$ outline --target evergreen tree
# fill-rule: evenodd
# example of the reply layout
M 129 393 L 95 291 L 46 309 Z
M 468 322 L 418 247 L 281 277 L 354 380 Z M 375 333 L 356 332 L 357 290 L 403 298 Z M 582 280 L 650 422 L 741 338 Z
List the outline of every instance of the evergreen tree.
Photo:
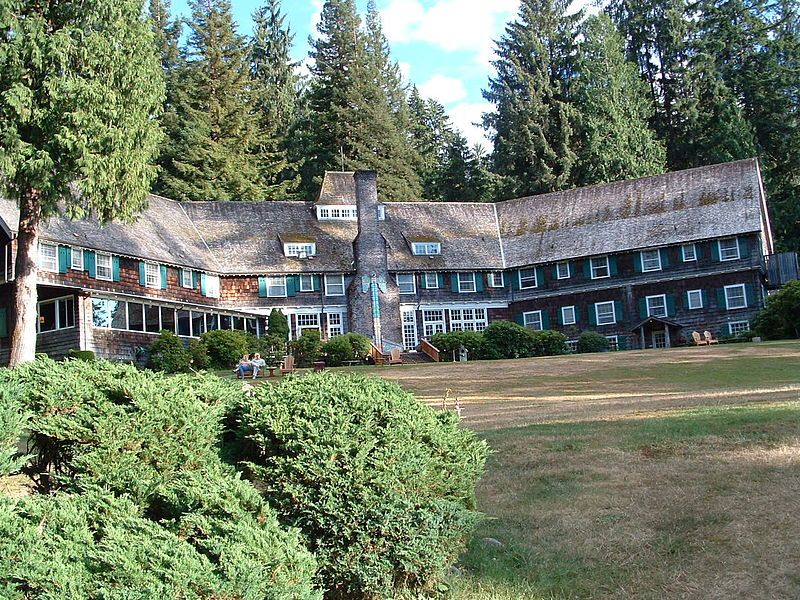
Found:
M 155 173 L 150 163 L 158 148 L 160 133 L 156 118 L 163 102 L 164 86 L 153 34 L 143 16 L 143 0 L 117 0 L 113 2 L 90 3 L 74 0 L 51 3 L 10 0 L 0 5 L 0 168 L 0 193 L 17 200 L 20 207 L 12 321 L 10 365 L 14 366 L 35 359 L 37 308 L 37 249 L 41 222 L 60 211 L 72 218 L 82 218 L 93 212 L 100 222 L 131 218 L 146 205 L 147 192 Z
M 623 41 L 611 19 L 605 14 L 589 17 L 582 27 L 583 39 L 579 46 L 577 65 L 577 76 L 574 80 L 572 95 L 576 108 L 579 140 L 574 180 L 578 186 L 635 178 L 664 172 L 666 155 L 663 144 L 655 139 L 648 122 L 654 111 L 648 97 L 646 84 L 640 79 L 636 65 L 627 61 L 624 55 Z
M 580 18 L 580 13 L 567 17 L 565 13 L 570 3 L 566 0 L 522 0 L 517 21 L 509 24 L 497 45 L 498 59 L 493 63 L 498 74 L 491 79 L 483 97 L 495 105 L 494 111 L 484 115 L 484 125 L 491 133 L 494 142 L 493 163 L 495 173 L 505 178 L 508 184 L 505 194 L 520 196 L 559 190 L 571 186 L 576 155 L 572 146 L 574 113 L 565 96 L 565 84 L 570 75 L 576 24 Z
M 263 198 L 263 187 L 257 151 L 258 133 L 251 109 L 251 92 L 249 80 L 248 50 L 244 39 L 238 35 L 228 0 L 194 0 L 191 4 L 192 14 L 186 64 L 181 70 L 174 91 L 176 122 L 168 131 L 169 139 L 164 170 L 161 175 L 158 190 L 168 196 L 179 200 L 257 200 Z
M 408 100 L 410 120 L 409 129 L 411 142 L 418 156 L 416 169 L 422 184 L 422 195 L 427 200 L 436 201 L 443 200 L 447 194 L 441 187 L 448 157 L 447 150 L 455 135 L 449 118 L 443 105 L 435 100 L 422 98 L 415 85 L 410 92 Z
M 250 65 L 253 90 L 254 110 L 258 120 L 258 142 L 256 146 L 256 154 L 260 162 L 265 198 L 272 200 L 290 199 L 300 183 L 298 168 L 288 157 L 288 133 L 296 117 L 298 79 L 294 71 L 296 65 L 290 57 L 293 36 L 284 22 L 284 16 L 281 12 L 279 0 L 267 0 L 266 4 L 254 14 L 254 33 L 250 51 Z

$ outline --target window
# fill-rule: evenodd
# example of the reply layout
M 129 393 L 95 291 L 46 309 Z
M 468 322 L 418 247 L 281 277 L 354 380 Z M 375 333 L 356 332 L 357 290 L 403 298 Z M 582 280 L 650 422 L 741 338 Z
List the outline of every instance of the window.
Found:
M 127 302 L 127 307 L 128 329 L 133 331 L 137 331 L 141 332 L 144 331 L 144 327 L 143 304 L 135 302 Z
M 176 313 L 175 308 L 161 307 L 161 316 L 160 314 L 161 322 L 161 328 L 176 334 Z
M 694 243 L 682 245 L 681 249 L 682 253 L 682 258 L 683 262 L 689 262 L 696 261 L 697 259 L 696 247 Z
M 404 350 L 410 351 L 416 349 L 418 344 L 416 320 L 416 312 L 413 308 L 408 310 L 403 310 L 401 315 L 402 325 L 403 346 Z
M 178 310 L 177 313 L 178 335 L 183 336 L 191 336 L 191 325 L 190 312 L 186 310 Z
M 424 273 L 424 283 L 426 289 L 438 289 L 439 285 L 438 274 L 436 273 L 426 272 L 428 273 Z
M 181 271 L 181 286 L 185 288 L 194 288 L 194 278 L 193 271 L 185 269 Z
M 691 290 L 687 292 L 687 308 L 690 310 L 700 309 L 703 308 L 702 290 Z
M 496 288 L 500 288 L 504 287 L 504 276 L 502 272 L 490 272 L 488 275 L 488 281 L 489 287 Z
M 113 277 L 112 264 L 112 258 L 110 254 L 101 253 L 97 252 L 96 255 L 96 279 L 111 281 Z
M 290 257 L 299 257 L 303 258 L 314 255 L 316 248 L 315 243 L 285 243 L 284 248 L 285 256 Z
M 415 255 L 437 255 L 441 254 L 441 244 L 438 242 L 412 242 L 412 253 Z
M 729 330 L 730 335 L 734 336 L 738 336 L 746 332 L 750 331 L 750 325 L 749 321 L 737 321 L 735 322 L 731 322 L 728 324 Z
M 576 322 L 576 316 L 575 305 L 571 306 L 566 306 L 561 308 L 562 322 L 563 325 L 574 325 Z
M 317 215 L 319 220 L 357 220 L 357 208 L 354 206 L 317 206 Z
M 299 280 L 299 292 L 309 292 L 313 291 L 313 275 L 300 275 Z
M 567 347 L 571 353 L 577 353 L 578 349 L 578 340 L 568 340 L 565 342 Z
M 327 315 L 328 339 L 344 334 L 344 329 L 343 325 L 344 319 L 342 313 L 330 313 Z
M 458 289 L 459 293 L 464 293 L 475 292 L 476 290 L 475 273 L 457 273 L 458 281 Z
M 84 269 L 83 252 L 82 248 L 71 247 L 71 261 L 70 268 L 74 270 L 82 271 Z
M 647 296 L 646 299 L 647 313 L 648 317 L 667 317 L 666 295 L 655 295 L 653 296 Z
M 591 279 L 607 278 L 610 277 L 609 259 L 607 257 L 594 258 L 590 259 L 590 273 Z
M 718 241 L 720 261 L 725 261 L 736 260 L 740 258 L 738 242 L 737 238 L 728 238 L 726 239 L 722 239 Z
M 617 335 L 612 335 L 610 336 L 606 336 L 607 341 L 608 339 L 609 345 L 609 350 L 614 351 L 620 350 L 619 349 L 619 339 Z
M 571 277 L 570 268 L 570 264 L 567 262 L 561 262 L 556 264 L 557 279 L 567 279 Z
M 204 313 L 199 312 L 195 311 L 191 311 L 191 319 L 192 335 L 196 337 L 201 335 L 206 332 L 205 328 L 206 324 Z
M 728 310 L 744 308 L 747 308 L 745 285 L 743 284 L 739 284 L 737 285 L 725 286 L 724 290 L 726 303 L 726 307 Z
M 615 306 L 613 301 L 595 303 L 596 321 L 597 325 L 607 325 L 616 323 Z
M 344 275 L 325 275 L 325 296 L 344 296 Z
M 158 306 L 152 305 L 144 305 L 144 312 L 145 330 L 150 333 L 159 333 L 161 329 L 160 324 L 160 310 Z
M 220 298 L 220 280 L 219 276 L 215 275 L 210 275 L 206 274 L 206 296 L 212 298 Z
M 146 287 L 157 288 L 161 288 L 161 272 L 160 265 L 153 263 L 145 262 L 145 283 Z
M 399 289 L 399 294 L 415 294 L 416 290 L 415 277 L 413 273 L 400 273 L 396 275 L 396 279 Z
M 487 324 L 486 309 L 482 308 L 467 308 L 463 309 L 450 309 L 450 323 L 451 331 L 483 331 Z
M 266 277 L 266 283 L 267 297 L 286 297 L 286 280 L 285 276 L 276 276 L 274 277 Z
M 442 333 L 445 331 L 444 310 L 423 310 L 423 330 L 425 338 L 429 338 L 438 333 Z
M 219 315 L 210 313 L 205 315 L 205 323 L 206 331 L 213 331 L 221 329 L 230 329 L 230 326 L 225 327 L 224 325 L 220 328 Z
M 38 266 L 40 270 L 52 272 L 59 272 L 58 264 L 57 245 L 40 242 L 38 252 Z
M 661 270 L 661 258 L 659 250 L 649 250 L 640 252 L 642 272 L 649 272 Z
M 523 318 L 524 326 L 539 331 L 543 330 L 542 314 L 542 310 L 527 312 L 523 313 Z
M 297 323 L 297 333 L 298 337 L 301 336 L 303 331 L 307 329 L 311 329 L 319 331 L 319 314 L 313 313 L 315 314 L 300 314 L 296 315 Z
M 519 270 L 519 283 L 520 289 L 536 288 L 538 285 L 536 271 L 536 269 L 523 269 Z
M 386 216 L 385 211 L 385 206 L 381 204 L 379 205 L 378 206 L 378 220 L 382 221 L 385 220 Z
M 73 296 L 40 302 L 37 304 L 38 318 L 38 323 L 37 332 L 39 333 L 74 327 L 75 323 L 74 302 Z

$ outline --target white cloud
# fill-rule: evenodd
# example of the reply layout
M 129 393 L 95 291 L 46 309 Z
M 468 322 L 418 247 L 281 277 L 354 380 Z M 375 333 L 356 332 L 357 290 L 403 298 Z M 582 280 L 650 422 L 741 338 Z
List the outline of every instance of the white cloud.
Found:
M 476 144 L 480 144 L 485 148 L 490 149 L 492 145 L 486 136 L 486 131 L 479 125 L 483 113 L 492 111 L 493 105 L 487 102 L 464 102 L 455 105 L 448 110 L 449 115 L 453 123 L 462 133 L 466 137 L 471 147 Z
M 312 10 L 311 15 L 311 29 L 312 35 L 316 36 L 317 30 L 317 25 L 319 24 L 321 15 L 322 7 L 323 9 L 324 0 L 310 0 Z
M 419 90 L 424 97 L 432 98 L 445 105 L 460 101 L 466 98 L 468 94 L 463 82 L 459 79 L 438 74 L 419 86 Z

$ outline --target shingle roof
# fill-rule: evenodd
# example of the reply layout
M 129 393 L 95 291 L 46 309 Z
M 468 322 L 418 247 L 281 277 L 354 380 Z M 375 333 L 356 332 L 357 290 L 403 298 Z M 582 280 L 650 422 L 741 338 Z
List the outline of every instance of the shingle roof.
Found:
M 355 205 L 355 189 L 354 172 L 348 172 L 326 171 L 316 203 L 322 205 Z

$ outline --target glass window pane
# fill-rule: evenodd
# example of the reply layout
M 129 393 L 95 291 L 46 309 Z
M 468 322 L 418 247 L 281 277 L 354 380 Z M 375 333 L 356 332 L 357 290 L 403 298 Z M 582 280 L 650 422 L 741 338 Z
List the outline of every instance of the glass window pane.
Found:
M 111 326 L 111 314 L 108 300 L 96 298 L 92 298 L 92 309 L 93 325 L 96 327 L 100 327 L 107 328 Z
M 187 310 L 177 310 L 177 317 L 178 335 L 187 336 L 191 335 L 190 320 L 190 312 Z
M 214 314 L 206 314 L 206 331 L 213 331 L 219 329 L 219 324 L 218 315 Z
M 145 316 L 146 332 L 157 333 L 160 331 L 160 309 L 158 306 L 148 305 L 145 308 Z
M 196 337 L 202 335 L 205 331 L 205 317 L 204 313 L 197 312 L 195 311 L 191 311 L 192 329 L 192 335 Z
M 232 318 L 233 322 L 233 329 L 238 330 L 245 330 L 245 319 L 241 317 L 234 317 Z
M 126 314 L 127 306 L 127 302 L 123 301 L 115 301 L 109 300 L 111 319 L 111 327 L 117 329 L 127 329 L 127 319 Z
M 39 305 L 39 329 L 41 332 L 48 331 L 56 330 L 56 302 L 46 302 Z
M 74 326 L 74 305 L 73 298 L 67 298 L 58 301 L 59 321 L 59 327 L 62 328 L 70 327 Z
M 168 331 L 174 333 L 176 332 L 175 325 L 175 310 L 171 308 L 161 307 L 161 328 Z
M 224 330 L 230 330 L 232 327 L 232 317 L 229 315 L 220 315 L 220 328 Z
M 143 305 L 139 303 L 128 302 L 128 329 L 132 331 L 144 331 L 143 309 Z

